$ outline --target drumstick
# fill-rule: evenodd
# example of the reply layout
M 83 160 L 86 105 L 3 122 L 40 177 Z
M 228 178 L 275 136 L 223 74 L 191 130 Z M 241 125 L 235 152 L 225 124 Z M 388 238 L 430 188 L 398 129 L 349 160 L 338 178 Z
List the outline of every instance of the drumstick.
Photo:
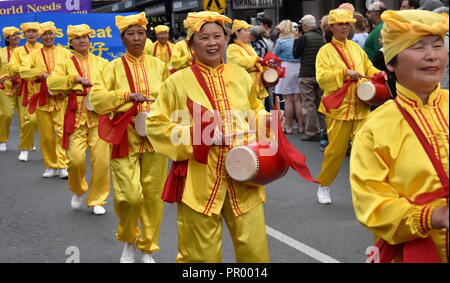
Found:
M 238 132 L 240 133 L 235 133 L 224 135 L 224 138 L 228 139 L 229 138 L 240 136 L 244 136 L 243 135 L 256 133 L 256 130 L 248 130 L 250 131 Z
M 278 96 L 276 96 L 275 100 L 276 110 L 281 110 L 280 101 L 280 97 Z
M 361 78 L 371 79 L 375 78 L 372 76 L 361 76 Z

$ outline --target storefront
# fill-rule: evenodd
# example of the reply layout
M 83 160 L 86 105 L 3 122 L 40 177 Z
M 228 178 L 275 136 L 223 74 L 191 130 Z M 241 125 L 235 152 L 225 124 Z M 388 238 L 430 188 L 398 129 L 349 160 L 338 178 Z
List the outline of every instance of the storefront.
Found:
M 178 38 L 179 36 L 184 37 L 185 33 L 184 29 L 183 22 L 186 18 L 189 12 L 195 12 L 203 10 L 203 0 L 172 0 L 172 33 L 175 38 Z

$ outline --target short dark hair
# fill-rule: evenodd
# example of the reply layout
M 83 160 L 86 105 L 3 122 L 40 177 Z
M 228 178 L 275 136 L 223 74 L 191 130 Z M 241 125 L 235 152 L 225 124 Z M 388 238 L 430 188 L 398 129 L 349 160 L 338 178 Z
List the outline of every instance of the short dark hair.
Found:
M 420 2 L 416 0 L 408 0 L 408 4 L 410 7 L 414 7 L 414 9 L 418 9 L 420 6 Z
M 261 18 L 260 22 L 263 24 L 267 25 L 268 27 L 272 27 L 273 22 L 272 21 L 270 18 Z

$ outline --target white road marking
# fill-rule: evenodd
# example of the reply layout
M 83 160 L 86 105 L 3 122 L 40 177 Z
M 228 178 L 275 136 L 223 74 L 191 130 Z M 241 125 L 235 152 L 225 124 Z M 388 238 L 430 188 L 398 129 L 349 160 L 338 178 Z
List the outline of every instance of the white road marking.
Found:
M 281 232 L 266 225 L 266 231 L 268 235 L 288 245 L 309 256 L 321 262 L 326 263 L 339 263 L 339 261 L 319 251 L 300 242 L 286 235 Z

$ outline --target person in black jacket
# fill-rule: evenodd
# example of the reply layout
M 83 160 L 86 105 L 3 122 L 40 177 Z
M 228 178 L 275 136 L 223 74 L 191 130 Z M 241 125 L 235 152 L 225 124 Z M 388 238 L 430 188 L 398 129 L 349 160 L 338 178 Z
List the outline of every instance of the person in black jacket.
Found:
M 316 80 L 315 73 L 316 73 L 315 64 L 317 54 L 320 48 L 325 44 L 322 33 L 317 26 L 315 17 L 311 15 L 305 15 L 300 21 L 301 27 L 303 31 L 303 35 L 294 42 L 293 54 L 294 58 L 301 58 L 301 66 L 299 76 L 299 82 L 301 95 L 304 107 L 306 109 L 305 122 L 305 133 L 301 139 L 304 141 L 314 141 L 323 140 L 321 143 L 321 148 L 326 147 L 326 127 L 324 119 L 324 116 L 317 111 L 320 103 L 323 92 L 320 88 Z

